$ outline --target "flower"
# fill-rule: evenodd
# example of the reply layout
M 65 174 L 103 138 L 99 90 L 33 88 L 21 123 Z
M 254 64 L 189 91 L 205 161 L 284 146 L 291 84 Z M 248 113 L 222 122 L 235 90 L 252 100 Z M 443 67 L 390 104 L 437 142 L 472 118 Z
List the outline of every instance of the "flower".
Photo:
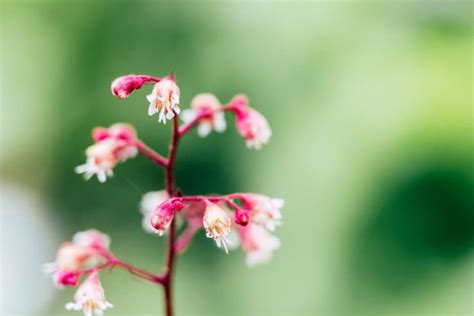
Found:
M 98 277 L 98 271 L 93 271 L 78 289 L 74 297 L 74 302 L 68 303 L 64 306 L 68 310 L 77 310 L 75 311 L 83 310 L 85 316 L 102 315 L 105 310 L 114 306 L 112 304 L 105 300 L 104 290 Z
M 164 77 L 161 81 L 157 82 L 154 86 L 151 94 L 147 96 L 147 100 L 150 102 L 148 113 L 151 116 L 159 112 L 158 122 L 166 123 L 166 119 L 170 120 L 176 115 L 174 114 L 179 114 L 180 110 L 179 106 L 180 92 L 179 88 L 172 77 Z
M 284 205 L 284 200 L 276 198 L 271 198 L 263 195 L 257 194 L 245 194 L 243 198 L 244 207 L 250 211 L 250 217 L 252 222 L 260 225 L 266 228 L 271 231 L 275 230 L 277 226 L 281 225 L 282 215 L 280 210 Z
M 53 281 L 58 286 L 67 286 L 76 285 L 78 280 L 79 270 L 99 264 L 103 259 L 103 255 L 108 253 L 108 248 L 110 244 L 110 239 L 108 235 L 104 234 L 97 230 L 92 229 L 85 231 L 76 233 L 73 238 L 73 242 L 66 242 L 61 245 L 57 252 L 55 262 L 45 264 L 43 268 L 47 274 L 52 274 Z
M 101 250 L 102 249 L 108 249 L 110 245 L 111 241 L 109 236 L 97 230 L 93 229 L 88 230 L 76 233 L 73 237 L 73 243 L 80 246 L 85 247 Z
M 231 244 L 230 240 L 227 237 L 230 233 L 232 221 L 223 209 L 217 205 L 210 202 L 206 209 L 203 218 L 203 225 L 206 231 L 206 237 L 214 239 L 218 247 L 222 245 L 228 254 L 228 249 L 227 244 Z
M 240 95 L 233 98 L 230 105 L 234 112 L 236 117 L 236 128 L 240 135 L 246 140 L 246 144 L 248 148 L 260 149 L 262 145 L 268 143 L 272 133 L 267 121 L 259 112 L 248 106 L 248 101 L 246 97 L 242 95 Z
M 142 226 L 145 231 L 149 233 L 156 233 L 156 231 L 151 224 L 151 216 L 153 212 L 157 207 L 159 205 L 169 198 L 168 192 L 164 191 L 155 191 L 144 194 L 141 200 L 140 205 L 140 211 L 143 215 Z
M 107 178 L 113 176 L 113 169 L 119 162 L 123 162 L 130 158 L 136 157 L 138 150 L 135 144 L 136 133 L 133 127 L 127 124 L 119 123 L 113 125 L 107 129 L 102 127 L 95 128 L 92 133 L 92 137 L 97 142 L 86 149 L 86 154 L 87 158 L 86 163 L 75 168 L 76 173 L 83 173 L 86 180 L 90 179 L 93 175 L 97 175 L 99 182 L 105 182 Z
M 253 265 L 264 263 L 270 260 L 272 256 L 272 252 L 280 247 L 280 242 L 278 238 L 259 225 L 254 224 L 250 224 L 240 229 L 241 244 L 242 248 L 246 254 L 246 262 L 248 266 L 255 266 Z
M 189 122 L 193 120 L 198 116 L 200 116 L 198 129 L 197 131 L 199 136 L 204 137 L 208 135 L 213 129 L 217 132 L 223 132 L 226 128 L 226 123 L 224 114 L 221 110 L 221 105 L 218 99 L 213 94 L 207 93 L 201 94 L 194 97 L 191 102 L 191 109 L 184 110 L 182 116 L 184 122 Z
M 174 217 L 174 213 L 180 211 L 185 205 L 178 199 L 169 199 L 159 205 L 151 214 L 150 221 L 151 225 L 161 237 L 169 227 Z

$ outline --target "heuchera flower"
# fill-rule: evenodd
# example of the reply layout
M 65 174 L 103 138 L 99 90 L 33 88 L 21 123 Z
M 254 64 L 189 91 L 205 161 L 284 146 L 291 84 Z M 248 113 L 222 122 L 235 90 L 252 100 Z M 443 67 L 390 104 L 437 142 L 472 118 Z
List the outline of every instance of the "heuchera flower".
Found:
M 169 194 L 163 190 L 161 191 L 155 191 L 144 194 L 141 200 L 140 205 L 140 211 L 143 215 L 142 224 L 143 230 L 149 233 L 156 233 L 156 229 L 151 225 L 151 216 L 158 206 L 169 198 Z
M 202 116 L 201 117 L 197 131 L 199 136 L 204 137 L 208 135 L 213 129 L 217 132 L 223 132 L 226 128 L 226 124 L 224 112 L 221 111 L 222 106 L 218 99 L 213 94 L 207 93 L 201 94 L 194 97 L 191 102 L 191 109 L 184 110 L 181 116 L 184 122 L 189 122 L 193 120 L 198 116 Z
M 248 106 L 248 99 L 242 95 L 238 95 L 231 100 L 230 106 L 235 114 L 237 131 L 246 141 L 247 148 L 261 149 L 262 145 L 268 143 L 272 133 L 267 121 L 259 112 Z
M 107 251 L 110 244 L 110 240 L 109 236 L 93 229 L 76 233 L 73 238 L 73 242 L 66 242 L 62 244 L 58 250 L 55 261 L 44 265 L 44 269 L 46 273 L 51 274 L 54 282 L 57 286 L 73 286 L 77 284 L 78 279 L 77 270 L 91 266 L 101 260 L 100 254 Z
M 254 223 L 261 225 L 271 231 L 274 231 L 281 223 L 282 215 L 280 210 L 284 205 L 284 200 L 275 198 L 271 198 L 263 195 L 257 194 L 245 194 L 242 200 L 244 204 L 245 208 L 249 210 L 251 221 Z
M 206 208 L 203 219 L 203 225 L 206 231 L 206 237 L 214 239 L 218 247 L 222 245 L 228 254 L 228 249 L 227 244 L 231 243 L 227 237 L 231 231 L 232 221 L 223 209 L 217 205 L 210 202 Z
M 264 228 L 255 224 L 251 223 L 244 227 L 240 228 L 241 246 L 245 253 L 246 251 L 246 262 L 248 266 L 255 266 L 253 265 L 264 263 L 270 260 L 272 256 L 272 252 L 280 247 L 280 242 L 278 238 L 270 233 Z
M 160 204 L 151 214 L 150 221 L 151 225 L 161 237 L 169 227 L 174 217 L 174 213 L 180 211 L 185 205 L 179 200 L 170 199 Z
M 93 175 L 97 175 L 99 182 L 105 182 L 107 178 L 113 175 L 113 168 L 119 163 L 136 156 L 138 150 L 134 142 L 136 138 L 136 133 L 131 125 L 120 123 L 113 125 L 108 129 L 100 127 L 93 129 L 92 136 L 96 143 L 85 150 L 87 159 L 85 164 L 76 167 L 75 171 L 80 174 L 83 173 L 86 180 L 90 179 Z
M 105 300 L 104 290 L 98 277 L 98 271 L 93 271 L 78 289 L 74 297 L 74 302 L 68 303 L 65 305 L 66 309 L 70 310 L 74 310 L 78 311 L 82 309 L 85 316 L 102 315 L 105 310 L 114 306 L 112 304 Z
M 179 114 L 180 110 L 179 106 L 180 100 L 180 92 L 179 88 L 172 77 L 169 76 L 164 78 L 160 81 L 155 84 L 151 94 L 147 96 L 147 100 L 150 102 L 148 113 L 151 116 L 155 114 L 155 113 L 159 113 L 158 122 L 166 123 L 166 119 L 171 120 L 176 115 L 174 114 Z

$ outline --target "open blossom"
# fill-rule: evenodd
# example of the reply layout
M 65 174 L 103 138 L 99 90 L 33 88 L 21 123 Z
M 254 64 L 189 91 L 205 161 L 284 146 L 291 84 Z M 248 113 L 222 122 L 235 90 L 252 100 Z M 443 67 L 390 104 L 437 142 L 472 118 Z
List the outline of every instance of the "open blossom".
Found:
M 156 231 L 151 224 L 151 216 L 157 207 L 159 205 L 168 199 L 169 197 L 168 193 L 163 190 L 161 191 L 155 191 L 144 194 L 141 200 L 140 205 L 140 211 L 143 215 L 142 226 L 145 231 L 149 233 L 156 233 Z
M 82 309 L 85 316 L 102 315 L 105 310 L 109 308 L 113 307 L 113 305 L 105 300 L 104 290 L 98 277 L 98 271 L 93 271 L 78 289 L 74 297 L 74 302 L 68 303 L 65 305 L 66 309 L 70 310 L 74 310 L 78 311 Z
M 246 262 L 248 266 L 255 266 L 253 265 L 264 263 L 270 260 L 272 256 L 272 252 L 280 247 L 280 242 L 278 238 L 270 233 L 264 228 L 258 225 L 252 223 L 240 229 L 241 243 L 242 248 L 246 254 Z
M 227 237 L 231 230 L 232 221 L 223 209 L 216 204 L 210 203 L 206 208 L 203 219 L 203 225 L 206 231 L 206 237 L 214 239 L 219 248 L 222 244 L 227 254 L 228 250 L 227 244 L 230 244 L 231 242 Z
M 129 125 L 120 123 L 112 125 L 110 128 L 97 128 L 93 130 L 93 137 L 96 143 L 86 149 L 86 153 L 87 159 L 85 164 L 76 167 L 75 171 L 80 174 L 84 174 L 86 180 L 91 178 L 94 174 L 100 182 L 105 182 L 107 178 L 113 176 L 113 168 L 119 163 L 136 156 L 138 150 L 134 143 L 136 136 L 135 130 Z
M 248 106 L 248 101 L 246 97 L 241 95 L 235 97 L 231 102 L 231 106 L 235 114 L 236 120 L 236 128 L 240 135 L 246 140 L 246 144 L 248 148 L 260 149 L 262 145 L 268 143 L 272 133 L 267 121 L 259 112 Z
M 191 102 L 191 109 L 184 110 L 182 115 L 183 121 L 188 122 L 192 121 L 198 116 L 203 116 L 199 121 L 199 123 L 197 131 L 199 136 L 204 137 L 208 135 L 213 129 L 217 132 L 223 132 L 226 128 L 226 124 L 224 112 L 221 111 L 221 105 L 218 99 L 213 94 L 207 93 L 201 94 L 194 97 Z
M 147 99 L 150 103 L 148 113 L 150 116 L 156 114 L 154 113 L 159 113 L 158 122 L 166 123 L 166 119 L 171 120 L 174 116 L 180 112 L 179 104 L 180 100 L 180 92 L 179 88 L 175 82 L 171 77 L 164 77 L 161 81 L 157 82 L 154 86 L 151 94 L 147 96 Z
M 275 198 L 271 198 L 263 195 L 257 194 L 245 194 L 243 201 L 246 209 L 250 210 L 250 217 L 252 222 L 261 225 L 271 231 L 275 230 L 277 226 L 281 225 L 282 215 L 280 210 L 284 205 L 284 200 Z

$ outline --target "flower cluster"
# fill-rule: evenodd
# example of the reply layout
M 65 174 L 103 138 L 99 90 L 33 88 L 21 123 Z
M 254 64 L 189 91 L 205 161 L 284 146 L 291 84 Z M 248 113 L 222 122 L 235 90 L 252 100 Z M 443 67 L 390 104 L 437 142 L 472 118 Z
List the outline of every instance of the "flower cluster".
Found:
M 92 229 L 75 234 L 72 241 L 63 243 L 57 251 L 56 259 L 54 262 L 46 264 L 44 268 L 45 272 L 51 275 L 54 283 L 59 287 L 68 286 L 76 286 L 79 282 L 79 278 L 83 275 L 89 274 L 76 292 L 73 303 L 66 304 L 66 309 L 83 310 L 85 315 L 100 314 L 104 310 L 113 306 L 105 300 L 104 291 L 98 277 L 98 270 L 102 267 L 106 265 L 111 255 L 109 250 L 110 242 L 110 238 L 106 235 L 96 230 Z
M 215 131 L 221 133 L 227 128 L 225 113 L 229 113 L 234 117 L 236 130 L 244 139 L 248 148 L 259 149 L 269 142 L 272 132 L 265 117 L 250 106 L 246 95 L 236 95 L 227 103 L 222 104 L 215 95 L 208 93 L 198 94 L 191 101 L 190 108 L 180 112 L 180 91 L 173 74 L 159 78 L 154 76 L 129 74 L 115 79 L 111 86 L 112 95 L 122 100 L 147 84 L 153 84 L 151 91 L 147 96 L 148 105 L 148 115 L 158 114 L 158 122 L 172 121 L 172 132 L 168 156 L 162 156 L 140 140 L 133 126 L 122 123 L 114 124 L 108 128 L 98 127 L 92 130 L 93 145 L 86 149 L 87 162 L 75 168 L 76 172 L 88 179 L 95 175 L 101 183 L 113 175 L 113 169 L 120 163 L 134 157 L 139 153 L 147 157 L 165 170 L 166 190 L 149 192 L 142 197 L 139 209 L 143 216 L 142 225 L 146 232 L 166 236 L 169 240 L 165 270 L 162 274 L 151 273 L 116 258 L 109 249 L 110 238 L 96 230 L 90 230 L 76 234 L 72 241 L 62 244 L 58 250 L 55 262 L 46 265 L 46 269 L 58 287 L 77 286 L 81 277 L 85 279 L 78 288 L 73 302 L 65 305 L 68 310 L 82 310 L 86 316 L 99 315 L 112 305 L 105 300 L 104 291 L 98 276 L 103 269 L 115 267 L 120 268 L 142 279 L 164 287 L 166 314 L 172 316 L 171 284 L 175 256 L 188 248 L 197 232 L 201 231 L 227 253 L 240 247 L 246 255 L 246 264 L 250 266 L 266 262 L 271 258 L 274 251 L 280 247 L 280 241 L 273 233 L 281 223 L 283 200 L 252 193 L 237 193 L 219 196 L 186 196 L 175 186 L 174 169 L 177 147 L 182 137 L 196 127 L 199 136 L 204 137 Z M 184 123 L 180 126 L 179 117 Z
M 224 196 L 191 196 L 177 197 L 164 200 L 152 211 L 144 213 L 144 219 L 149 220 L 149 225 L 153 227 L 158 234 L 162 235 L 169 227 L 176 213 L 196 232 L 198 228 L 204 228 L 207 237 L 213 239 L 218 247 L 222 247 L 227 254 L 230 248 L 235 249 L 240 242 L 242 250 L 247 254 L 247 264 L 251 266 L 269 261 L 273 251 L 279 248 L 280 240 L 271 233 L 281 224 L 281 210 L 284 204 L 283 200 L 271 198 L 263 195 L 248 193 L 237 193 Z M 165 197 L 164 192 L 149 192 L 144 197 L 141 204 L 148 204 L 153 196 Z M 189 234 L 185 229 L 183 235 Z M 243 206 L 237 205 L 238 200 Z M 145 230 L 150 231 L 147 225 Z M 155 198 L 155 203 L 159 200 Z
M 105 182 L 107 178 L 113 176 L 113 169 L 119 162 L 123 162 L 130 158 L 135 157 L 138 151 L 135 143 L 136 137 L 136 133 L 134 128 L 128 124 L 118 123 L 108 128 L 98 127 L 93 130 L 92 137 L 95 143 L 86 149 L 86 153 L 87 159 L 85 164 L 79 166 L 75 169 L 78 174 L 83 174 L 86 179 L 90 178 L 95 174 L 100 182 Z

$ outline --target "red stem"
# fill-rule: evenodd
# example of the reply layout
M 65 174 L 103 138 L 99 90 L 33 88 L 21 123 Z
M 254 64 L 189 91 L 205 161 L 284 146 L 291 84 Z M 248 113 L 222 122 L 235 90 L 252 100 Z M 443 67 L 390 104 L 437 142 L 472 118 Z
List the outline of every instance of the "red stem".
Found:
M 168 244 L 166 263 L 163 286 L 164 286 L 165 302 L 165 311 L 167 316 L 173 316 L 172 284 L 172 281 L 176 255 L 174 245 L 176 237 L 176 225 L 174 219 L 169 229 Z M 176 114 L 173 120 L 173 126 L 172 137 L 169 150 L 169 154 L 166 167 L 166 189 L 170 197 L 175 197 L 176 195 L 174 175 L 174 168 L 177 148 L 180 138 L 178 123 L 178 117 Z
M 149 158 L 154 162 L 163 167 L 167 168 L 168 162 L 168 160 L 164 157 L 159 154 L 145 144 L 140 140 L 135 140 L 135 144 L 137 148 L 143 155 L 148 157 Z

